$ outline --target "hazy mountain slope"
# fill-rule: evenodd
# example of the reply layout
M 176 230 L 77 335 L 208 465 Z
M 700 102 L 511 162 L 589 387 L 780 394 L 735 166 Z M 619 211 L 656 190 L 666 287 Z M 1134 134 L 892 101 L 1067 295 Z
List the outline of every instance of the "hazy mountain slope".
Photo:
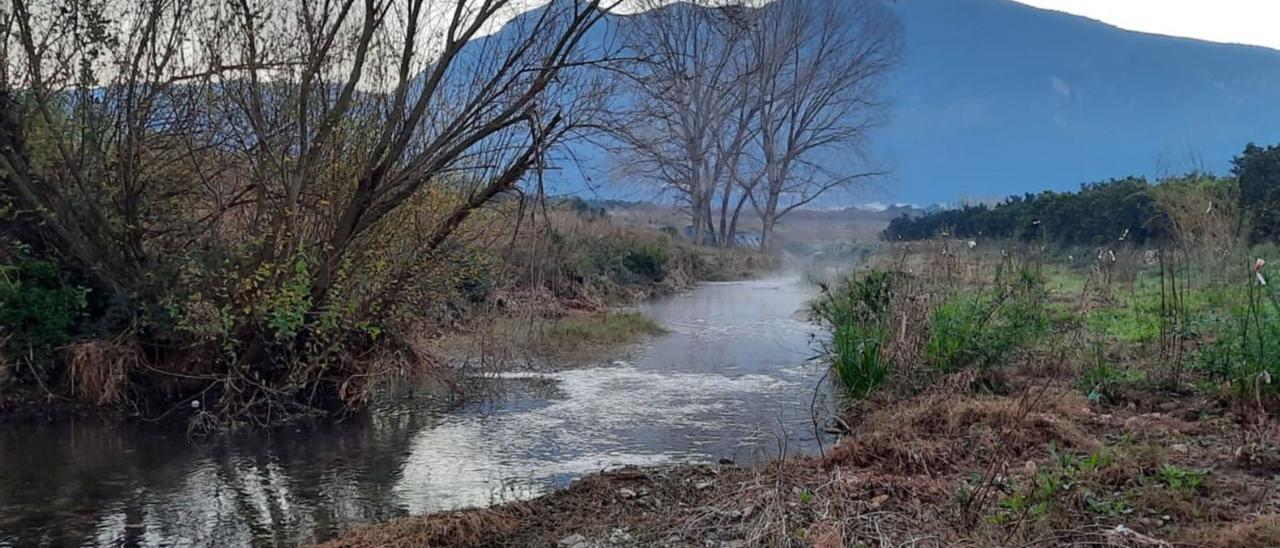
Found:
M 1189 155 L 1197 155 L 1207 169 L 1225 170 L 1229 159 L 1249 141 L 1280 142 L 1280 52 L 1254 47 L 1218 44 L 1125 31 L 1090 19 L 1032 8 L 1006 0 L 904 0 L 896 7 L 906 30 L 906 61 L 888 91 L 895 104 L 895 121 L 882 132 L 877 149 L 894 159 L 902 199 L 922 201 L 968 196 L 997 196 L 1045 187 L 1070 188 L 1080 182 L 1130 174 L 1157 174 L 1161 162 L 1173 169 L 1191 168 Z
M 1133 174 L 1150 175 L 1201 167 L 1222 173 L 1247 142 L 1280 143 L 1280 52 L 1263 48 L 1221 44 L 1132 32 L 1077 16 L 1034 8 L 1007 0 L 901 0 L 893 5 L 905 28 L 905 59 L 885 93 L 893 105 L 893 120 L 873 138 L 875 152 L 895 169 L 895 176 L 884 181 L 877 192 L 858 197 L 845 195 L 815 205 L 827 207 L 869 200 L 927 203 L 964 197 L 991 198 L 1046 188 L 1069 189 L 1083 182 Z M 608 159 L 584 144 L 572 146 L 574 161 L 559 161 L 560 169 L 546 178 L 555 193 L 581 191 L 592 197 L 639 199 L 653 196 L 650 190 L 606 184 Z M 592 40 L 616 39 L 615 25 L 623 24 L 625 17 L 610 17 L 607 26 L 592 32 Z M 587 191 L 582 166 L 602 190 Z

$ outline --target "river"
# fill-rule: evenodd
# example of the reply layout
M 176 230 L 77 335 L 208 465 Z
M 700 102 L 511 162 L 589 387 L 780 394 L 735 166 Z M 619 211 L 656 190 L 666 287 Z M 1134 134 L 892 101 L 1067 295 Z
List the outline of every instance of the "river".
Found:
M 638 309 L 668 329 L 610 364 L 545 373 L 507 373 L 493 380 L 502 386 L 486 399 L 445 405 L 438 398 L 403 397 L 366 415 L 337 424 L 198 443 L 179 433 L 93 421 L 0 426 L 0 546 L 288 546 L 330 538 L 350 527 L 405 515 L 491 504 L 545 493 L 586 474 L 628 464 L 651 465 L 713 462 L 725 458 L 747 466 L 786 453 L 815 452 L 817 445 L 810 406 L 823 369 L 812 360 L 816 328 L 800 314 L 812 292 L 791 278 L 703 284 L 691 291 L 645 303 Z M 830 398 L 819 396 L 818 413 L 829 416 Z

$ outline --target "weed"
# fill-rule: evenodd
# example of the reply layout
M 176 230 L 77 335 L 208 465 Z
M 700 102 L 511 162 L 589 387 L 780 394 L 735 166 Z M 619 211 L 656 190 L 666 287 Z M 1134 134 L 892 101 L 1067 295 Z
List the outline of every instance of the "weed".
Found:
M 1012 269 L 1013 276 L 992 294 L 964 294 L 953 297 L 935 309 L 930 319 L 930 338 L 926 345 L 925 355 L 938 371 L 948 373 L 971 367 L 984 372 L 1004 362 L 1015 349 L 1042 336 L 1049 329 L 1049 318 L 1046 305 L 1047 293 L 1044 288 L 1044 279 L 1038 270 L 1025 263 Z M 996 272 L 997 283 L 1003 282 L 1006 270 L 1002 265 Z
M 826 351 L 832 360 L 832 366 L 848 395 L 855 398 L 865 398 L 884 382 L 890 370 L 890 365 L 884 353 L 884 346 L 888 336 L 886 323 L 887 313 L 892 297 L 892 278 L 886 272 L 872 272 L 851 277 L 835 291 L 824 287 L 824 297 L 814 303 L 814 312 L 832 328 L 832 338 Z
M 1092 361 L 1083 370 L 1080 378 L 1076 380 L 1076 385 L 1086 393 L 1090 402 L 1118 403 L 1123 397 L 1123 393 L 1126 387 L 1144 381 L 1147 376 L 1141 371 L 1119 368 L 1111 364 L 1106 358 L 1101 344 L 1094 344 Z
M 1153 477 L 1155 481 L 1169 489 L 1182 494 L 1193 495 L 1200 490 L 1207 472 L 1181 468 L 1170 464 L 1164 464 Z

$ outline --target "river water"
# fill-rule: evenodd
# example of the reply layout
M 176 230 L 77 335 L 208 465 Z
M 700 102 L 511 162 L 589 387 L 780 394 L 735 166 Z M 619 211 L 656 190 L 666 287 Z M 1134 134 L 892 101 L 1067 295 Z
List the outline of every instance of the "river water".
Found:
M 812 401 L 823 370 L 813 361 L 815 329 L 800 313 L 811 293 L 792 278 L 704 284 L 689 292 L 648 302 L 639 310 L 668 329 L 613 363 L 541 374 L 513 373 L 498 376 L 499 396 L 458 404 L 439 404 L 439 398 L 402 397 L 366 416 L 323 427 L 196 444 L 180 433 L 84 421 L 54 425 L 0 426 L 0 546 L 287 546 L 330 538 L 351 527 L 403 515 L 492 504 L 545 493 L 585 474 L 629 464 L 654 465 L 731 459 L 741 464 L 759 463 L 784 451 L 791 454 L 816 451 Z M 819 396 L 817 414 L 829 415 L 830 397 Z

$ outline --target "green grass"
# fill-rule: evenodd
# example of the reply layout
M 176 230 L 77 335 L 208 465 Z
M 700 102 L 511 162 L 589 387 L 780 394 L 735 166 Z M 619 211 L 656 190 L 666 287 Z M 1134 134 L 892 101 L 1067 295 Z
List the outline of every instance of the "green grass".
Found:
M 864 274 L 851 275 L 834 289 L 824 286 L 824 296 L 813 303 L 813 310 L 832 330 L 832 338 L 826 350 L 830 358 L 832 367 L 849 397 L 865 398 L 880 386 L 888 376 L 891 366 L 883 351 L 888 334 L 886 322 L 889 318 L 893 292 L 893 278 L 889 273 L 872 271 Z
M 611 346 L 634 342 L 645 336 L 659 334 L 666 332 L 660 325 L 639 313 L 633 312 L 624 312 L 585 316 L 572 316 L 554 320 L 545 331 L 546 342 L 552 346 L 570 348 L 577 346 Z
M 1076 384 L 1087 396 L 1091 402 L 1119 403 L 1120 399 L 1127 390 L 1141 384 L 1147 380 L 1145 371 L 1116 367 L 1107 361 L 1100 354 L 1090 365 L 1086 366 Z
M 1159 339 L 1160 329 L 1159 316 L 1155 313 L 1146 311 L 1134 306 L 1120 306 L 1120 307 L 1096 309 L 1087 313 L 1085 320 L 1086 326 L 1093 331 L 1121 342 L 1140 343 L 1151 342 Z
M 1003 298 L 978 295 L 963 295 L 952 298 L 935 309 L 930 319 L 930 337 L 925 348 L 925 354 L 936 369 L 942 372 L 951 372 L 970 367 L 985 369 L 1003 364 L 1014 350 L 1043 336 L 1049 328 L 1049 318 L 1041 297 L 1033 292 Z
M 1085 290 L 1086 277 L 1076 270 L 1064 265 L 1045 265 L 1043 268 L 1044 286 L 1046 290 L 1056 295 L 1077 297 Z

